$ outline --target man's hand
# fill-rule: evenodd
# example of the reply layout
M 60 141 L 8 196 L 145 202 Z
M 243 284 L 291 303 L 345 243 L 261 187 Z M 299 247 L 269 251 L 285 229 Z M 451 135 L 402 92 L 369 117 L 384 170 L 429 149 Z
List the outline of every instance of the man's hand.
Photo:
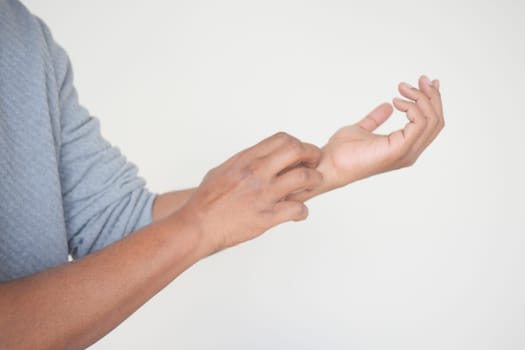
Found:
M 187 202 L 175 215 L 193 223 L 202 235 L 201 240 L 205 246 L 205 251 L 210 254 L 256 237 L 272 227 L 284 222 L 292 220 L 296 221 L 306 219 L 308 210 L 302 201 L 286 199 L 292 194 L 317 188 L 322 183 L 322 175 L 315 169 L 319 163 L 321 152 L 316 146 L 301 142 L 295 138 L 284 133 L 279 133 L 262 141 L 256 145 L 235 155 L 224 163 L 208 172 L 201 184 L 191 195 Z
M 400 83 L 399 88 L 400 93 L 409 100 L 397 98 L 393 100 L 395 108 L 406 113 L 409 121 L 404 128 L 386 135 L 374 134 L 374 130 L 386 121 L 393 111 L 392 106 L 387 103 L 381 104 L 360 121 L 353 125 L 343 127 L 336 132 L 322 149 L 321 161 L 317 169 L 323 174 L 323 183 L 320 188 L 295 194 L 288 198 L 296 200 L 305 200 L 319 194 L 376 174 L 412 165 L 423 151 L 434 139 L 444 126 L 443 112 L 438 80 L 430 81 L 425 75 L 419 79 L 419 89 L 412 87 L 406 83 Z

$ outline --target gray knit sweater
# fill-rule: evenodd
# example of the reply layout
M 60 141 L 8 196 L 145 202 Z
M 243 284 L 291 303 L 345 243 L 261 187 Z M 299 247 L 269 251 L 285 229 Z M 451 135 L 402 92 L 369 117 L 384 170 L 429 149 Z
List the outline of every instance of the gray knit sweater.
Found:
M 137 176 L 137 168 L 122 155 L 120 151 L 101 137 L 98 120 L 79 104 L 73 81 L 71 66 L 66 53 L 53 39 L 49 30 L 43 22 L 34 16 L 17 0 L 0 0 L 0 281 L 11 280 L 68 262 L 68 255 L 78 258 L 102 248 L 151 222 L 151 211 L 155 194 L 146 189 L 144 180 Z

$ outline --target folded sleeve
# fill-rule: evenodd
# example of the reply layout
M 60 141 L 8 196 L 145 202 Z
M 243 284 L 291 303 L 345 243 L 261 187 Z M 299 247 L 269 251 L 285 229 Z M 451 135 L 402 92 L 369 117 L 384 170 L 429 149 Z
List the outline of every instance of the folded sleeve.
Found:
M 112 145 L 102 137 L 100 130 L 100 122 L 79 104 L 78 97 L 73 82 L 73 74 L 71 64 L 65 52 L 53 39 L 48 27 L 39 19 L 52 59 L 60 114 L 60 141 L 59 168 L 64 214 L 66 223 L 69 251 L 73 258 L 78 258 L 101 249 L 152 222 L 152 207 L 156 194 L 149 191 L 143 178 L 139 177 L 136 165 L 128 161 L 118 148 Z

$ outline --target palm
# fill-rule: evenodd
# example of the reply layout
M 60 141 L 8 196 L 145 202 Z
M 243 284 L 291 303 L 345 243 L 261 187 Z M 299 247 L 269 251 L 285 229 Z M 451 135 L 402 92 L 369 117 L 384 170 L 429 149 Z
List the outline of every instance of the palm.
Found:
M 332 168 L 331 174 L 336 186 L 340 186 L 368 176 L 371 174 L 380 172 L 385 165 L 391 152 L 392 147 L 389 143 L 387 136 L 375 134 L 365 129 L 358 124 L 354 124 L 340 129 L 332 136 L 327 144 L 323 149 L 323 161 L 328 162 L 327 167 Z

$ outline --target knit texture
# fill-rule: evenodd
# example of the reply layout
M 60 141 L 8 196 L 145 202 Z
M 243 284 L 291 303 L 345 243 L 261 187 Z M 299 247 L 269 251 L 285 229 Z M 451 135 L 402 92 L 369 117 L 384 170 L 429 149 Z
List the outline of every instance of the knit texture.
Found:
M 118 149 L 101 137 L 99 119 L 92 116 L 79 103 L 73 80 L 71 65 L 65 52 L 53 39 L 48 27 L 16 0 L 0 0 L 0 281 L 11 280 L 68 262 L 69 255 L 76 259 L 101 249 L 151 222 L 153 201 L 156 195 L 145 188 L 145 181 L 137 175 L 138 169 L 123 156 Z

